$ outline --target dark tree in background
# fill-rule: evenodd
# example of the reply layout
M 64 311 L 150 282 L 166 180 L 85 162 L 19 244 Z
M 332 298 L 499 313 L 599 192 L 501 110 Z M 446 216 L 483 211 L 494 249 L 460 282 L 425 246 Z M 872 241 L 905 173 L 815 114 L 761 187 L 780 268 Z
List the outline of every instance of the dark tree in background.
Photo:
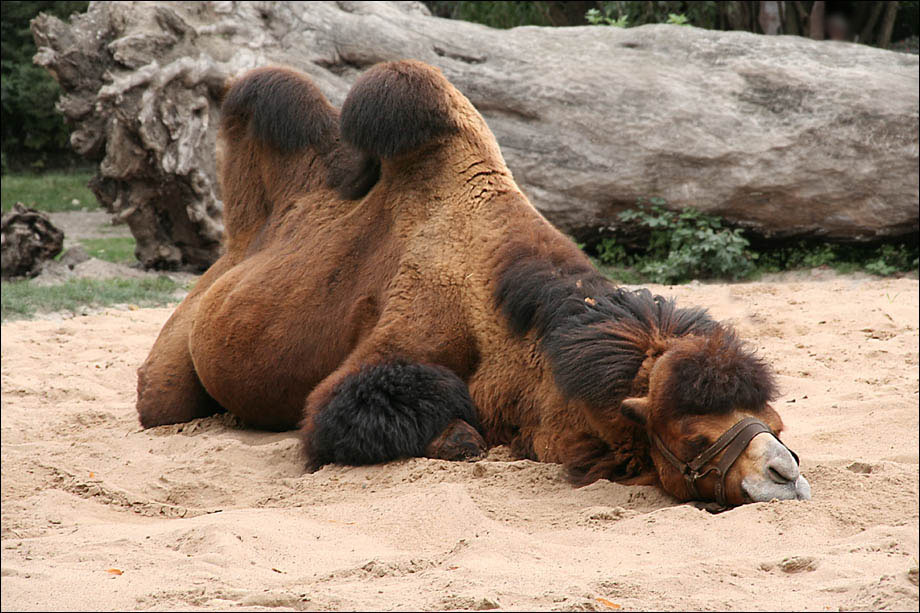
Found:
M 59 86 L 44 68 L 34 65 L 32 59 L 36 49 L 30 30 L 30 21 L 42 11 L 65 19 L 73 13 L 85 11 L 89 3 L 73 1 L 62 2 L 44 1 L 31 2 L 6 0 L 0 3 L 2 22 L 0 31 L 2 50 L 0 58 L 0 99 L 2 110 L 2 170 L 36 169 L 51 166 L 67 166 L 78 162 L 78 158 L 69 147 L 69 131 L 62 116 L 54 107 L 59 95 Z
M 601 19 L 597 23 L 615 23 L 629 27 L 653 23 L 667 23 L 674 15 L 686 18 L 686 23 L 708 29 L 752 31 L 756 33 L 801 35 L 819 39 L 847 40 L 887 48 L 894 41 L 899 41 L 918 34 L 918 1 L 872 1 L 648 1 L 547 1 L 525 2 L 437 1 L 424 2 L 438 16 L 474 21 L 495 27 L 507 28 L 525 25 L 564 26 L 586 25 L 592 22 L 585 17 L 591 11 Z

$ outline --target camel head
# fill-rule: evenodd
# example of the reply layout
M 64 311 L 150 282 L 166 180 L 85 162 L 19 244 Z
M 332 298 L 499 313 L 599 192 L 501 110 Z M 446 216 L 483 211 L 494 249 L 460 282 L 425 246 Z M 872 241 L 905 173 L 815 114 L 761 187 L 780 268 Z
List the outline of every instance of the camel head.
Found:
M 810 484 L 800 472 L 797 456 L 779 440 L 784 423 L 768 402 L 775 394 L 772 376 L 764 363 L 750 352 L 728 331 L 719 330 L 710 335 L 684 337 L 671 342 L 649 369 L 647 396 L 626 398 L 622 404 L 623 414 L 644 427 L 649 439 L 651 457 L 663 488 L 681 500 L 714 500 L 725 506 L 779 499 L 808 500 L 811 496 Z

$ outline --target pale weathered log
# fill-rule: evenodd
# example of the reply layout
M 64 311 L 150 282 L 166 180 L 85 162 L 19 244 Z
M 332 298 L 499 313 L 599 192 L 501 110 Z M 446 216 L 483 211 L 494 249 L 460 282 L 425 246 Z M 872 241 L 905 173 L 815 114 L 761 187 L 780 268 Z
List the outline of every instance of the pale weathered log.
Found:
M 4 280 L 17 277 L 35 277 L 40 273 L 45 262 L 57 256 L 62 251 L 64 235 L 60 229 L 54 226 L 46 214 L 17 202 L 9 213 L 3 214 L 0 220 L 0 276 Z
M 66 93 L 59 106 L 74 124 L 74 149 L 101 163 L 92 187 L 108 210 L 127 221 L 138 240 L 138 253 L 147 267 L 205 266 L 217 256 L 222 228 L 213 152 L 223 80 L 259 65 L 286 64 L 307 72 L 334 104 L 340 104 L 360 71 L 379 61 L 412 58 L 435 64 L 478 107 L 495 133 L 514 176 L 539 209 L 559 227 L 585 241 L 617 222 L 617 214 L 641 198 L 663 197 L 671 207 L 695 206 L 768 237 L 822 236 L 855 241 L 916 233 L 918 226 L 918 57 L 853 44 L 672 26 L 491 29 L 481 25 L 432 17 L 420 2 L 97 2 L 69 25 L 43 15 L 32 24 L 39 51 L 35 60 L 56 75 Z

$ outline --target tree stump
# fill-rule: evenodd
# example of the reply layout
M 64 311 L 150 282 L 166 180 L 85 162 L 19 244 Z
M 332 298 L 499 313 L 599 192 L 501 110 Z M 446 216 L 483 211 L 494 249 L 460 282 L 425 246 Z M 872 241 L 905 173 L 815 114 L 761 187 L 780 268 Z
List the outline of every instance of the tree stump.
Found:
M 41 273 L 44 262 L 53 258 L 62 251 L 64 235 L 62 231 L 53 225 L 47 215 L 37 210 L 28 208 L 17 202 L 11 212 L 2 215 L 0 223 L 0 268 L 3 280 L 19 277 L 34 277 Z

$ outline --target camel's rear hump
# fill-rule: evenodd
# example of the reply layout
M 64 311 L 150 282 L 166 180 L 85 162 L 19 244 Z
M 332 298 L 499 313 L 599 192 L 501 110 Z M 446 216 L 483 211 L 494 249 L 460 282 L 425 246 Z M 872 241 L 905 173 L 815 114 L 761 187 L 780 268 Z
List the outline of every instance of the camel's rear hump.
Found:
M 392 161 L 391 170 L 411 173 L 414 181 L 419 177 L 413 162 L 438 157 L 437 167 L 453 155 L 464 158 L 469 167 L 473 158 L 480 157 L 503 174 L 506 169 L 494 137 L 485 122 L 468 99 L 447 80 L 439 69 L 414 60 L 379 63 L 367 71 L 355 82 L 342 107 L 340 118 L 340 130 L 343 143 L 339 159 L 332 169 L 331 183 L 343 197 L 351 199 L 365 195 L 381 175 L 386 175 L 387 159 Z
M 344 140 L 357 148 L 380 158 L 390 158 L 410 152 L 442 136 L 459 131 L 451 95 L 452 87 L 437 69 L 414 61 L 401 61 L 380 64 L 370 69 L 357 80 L 343 104 L 341 118 L 341 129 Z

